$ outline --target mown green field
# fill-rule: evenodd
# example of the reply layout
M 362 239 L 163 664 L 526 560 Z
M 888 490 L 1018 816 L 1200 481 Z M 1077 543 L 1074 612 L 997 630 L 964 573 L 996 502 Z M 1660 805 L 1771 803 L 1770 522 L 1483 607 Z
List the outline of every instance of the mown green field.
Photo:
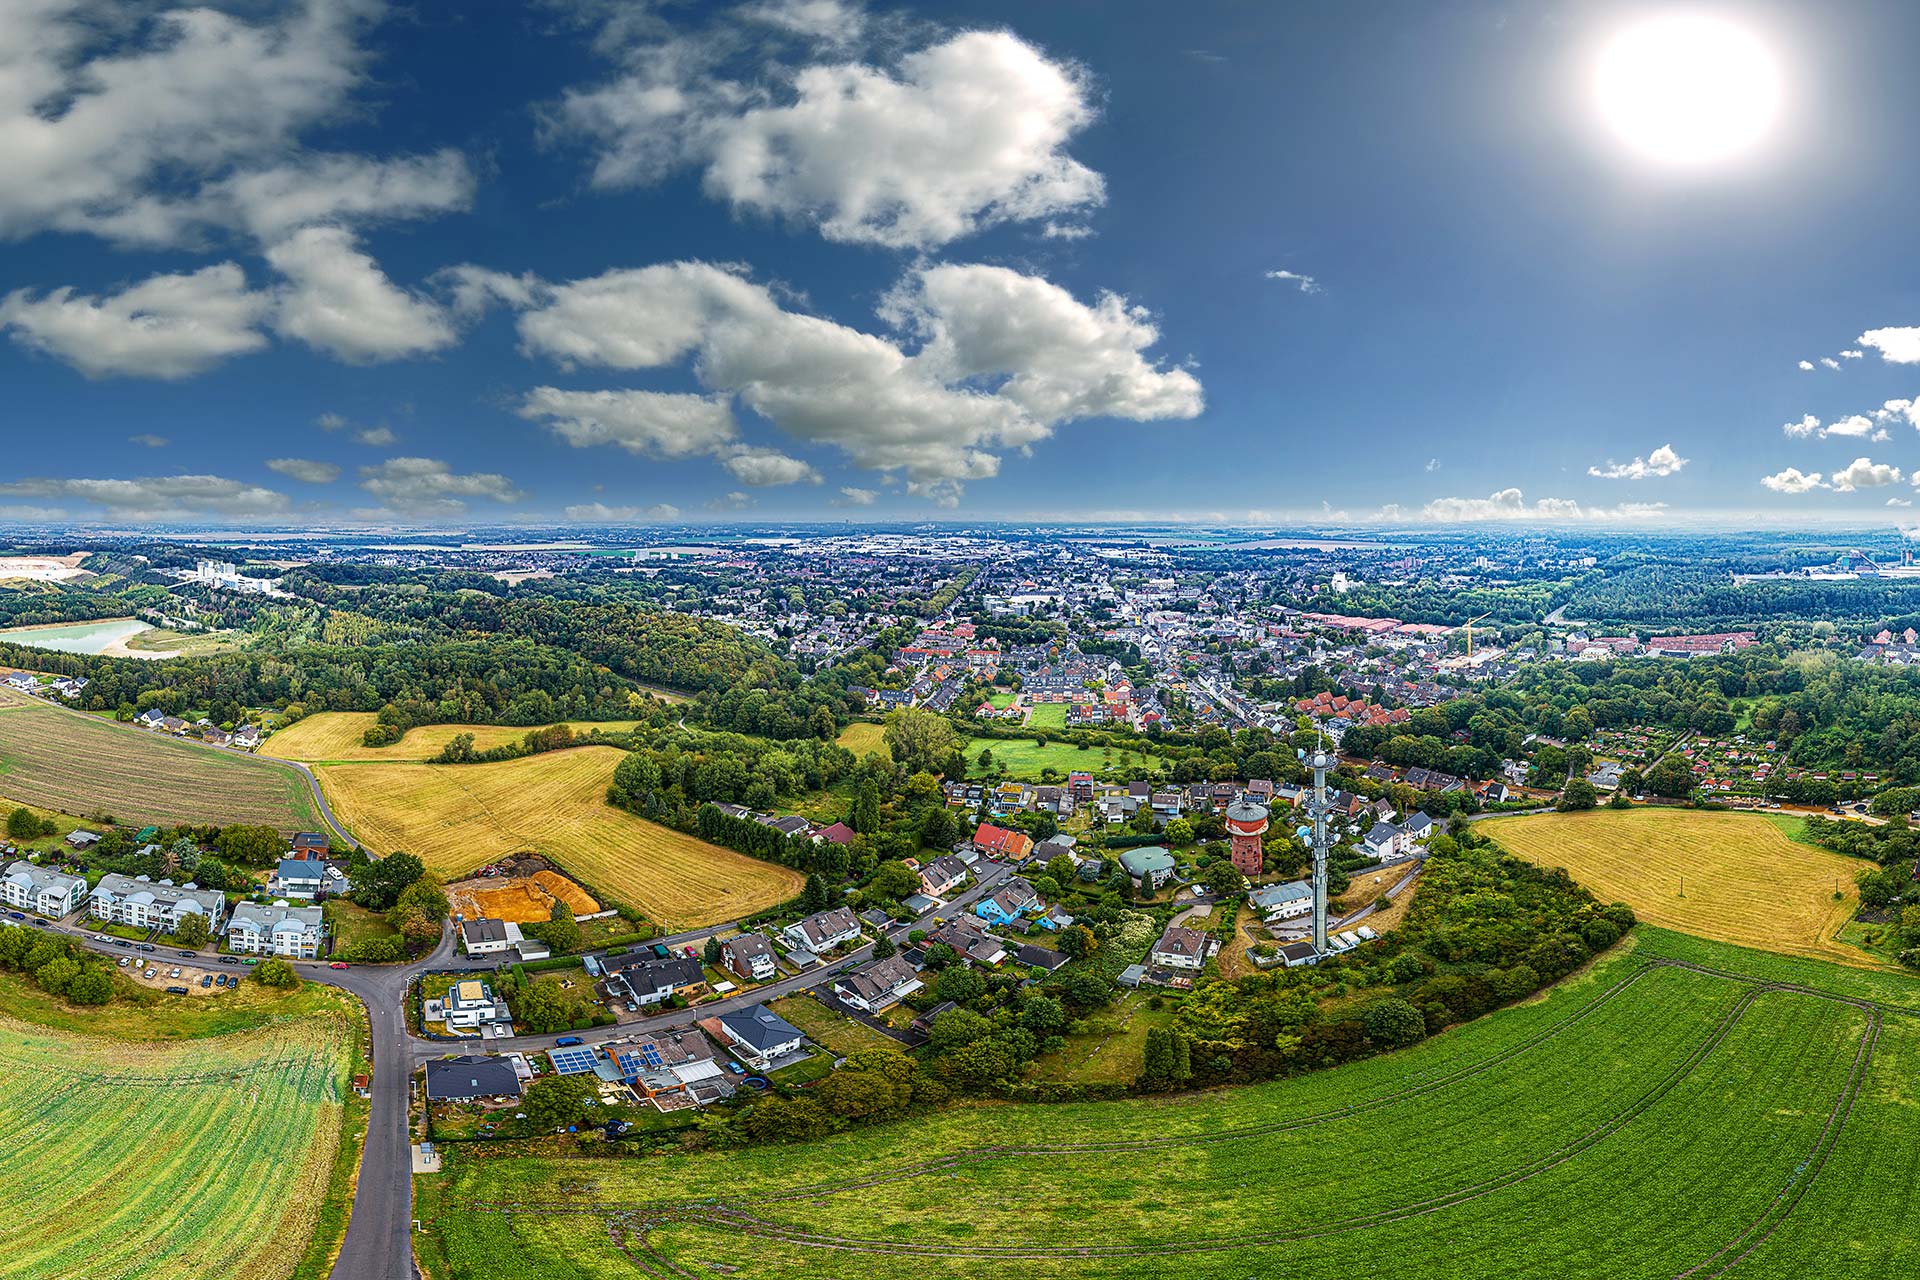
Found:
M 1073 771 L 1087 771 L 1102 779 L 1124 780 L 1154 776 L 1167 764 L 1163 758 L 1148 751 L 1079 746 L 1071 741 L 1052 741 L 1043 747 L 1033 740 L 969 738 L 962 747 L 972 777 L 981 777 L 998 771 L 1017 779 L 1036 779 L 1044 768 L 1053 767 L 1062 777 Z M 992 752 L 993 769 L 982 769 L 977 760 L 982 749 Z
M 1497 1013 L 1403 1052 L 1288 1081 L 1175 1099 L 1044 1107 L 972 1106 L 806 1146 L 614 1161 L 450 1156 L 446 1174 L 417 1180 L 421 1255 L 435 1277 L 494 1276 L 499 1258 L 514 1257 L 521 1278 L 725 1273 L 746 1280 L 927 1277 L 1296 1277 L 1325 1280 L 1387 1274 L 1431 1280 L 1603 1280 L 1718 1276 L 1879 1280 L 1920 1268 L 1920 1095 L 1920 981 L 1771 956 L 1648 929 L 1542 1000 Z

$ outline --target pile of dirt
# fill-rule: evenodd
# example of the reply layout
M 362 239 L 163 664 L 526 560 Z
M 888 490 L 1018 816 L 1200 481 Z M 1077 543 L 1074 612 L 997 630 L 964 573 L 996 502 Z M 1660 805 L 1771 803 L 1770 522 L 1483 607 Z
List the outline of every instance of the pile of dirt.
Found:
M 543 859 L 529 858 L 524 860 L 540 864 L 523 875 L 484 877 L 464 881 L 448 886 L 447 893 L 452 910 L 466 918 L 493 918 L 524 924 L 549 920 L 555 901 L 564 901 L 577 916 L 599 911 L 598 903 L 580 886 L 561 874 L 550 869 Z

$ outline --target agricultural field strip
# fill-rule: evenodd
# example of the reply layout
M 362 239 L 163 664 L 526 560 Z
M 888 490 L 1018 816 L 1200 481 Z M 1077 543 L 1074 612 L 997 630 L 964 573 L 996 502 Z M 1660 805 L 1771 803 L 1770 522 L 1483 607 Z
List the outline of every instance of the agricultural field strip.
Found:
M 1623 1111 L 1568 1142 L 1490 1178 L 1407 1204 L 1288 1229 L 1154 1242 L 1149 1245 L 1016 1243 L 997 1245 L 904 1242 L 881 1238 L 829 1235 L 777 1223 L 723 1206 L 681 1211 L 675 1215 L 733 1228 L 745 1234 L 804 1246 L 850 1252 L 958 1258 L 1137 1257 L 1171 1253 L 1211 1252 L 1309 1241 L 1390 1224 L 1460 1206 L 1530 1180 L 1573 1159 L 1614 1135 L 1685 1081 L 1740 1022 L 1754 1001 L 1778 988 L 1763 983 L 1749 988 L 1696 1050 Z M 1802 1185 L 1811 1181 L 1814 1156 L 1823 1154 L 1830 1133 L 1835 1139 L 1858 1088 L 1879 1024 L 1878 1014 L 1872 1017 L 1847 1082 L 1813 1151 L 1802 1165 L 1810 1170 Z M 642 1226 L 642 1239 L 648 1229 L 665 1223 L 657 1219 Z M 1778 1206 L 1777 1201 L 1767 1209 L 1770 1217 Z M 1758 1229 L 1749 1227 L 1742 1240 Z M 1193 1145 L 1204 1138 L 1176 1145 Z
M 1239 1235 L 1141 1247 L 1113 1245 L 1018 1245 L 954 1247 L 821 1235 L 754 1218 L 720 1201 L 654 1205 L 606 1202 L 545 1206 L 472 1203 L 467 1206 L 481 1211 L 594 1214 L 622 1219 L 643 1235 L 650 1226 L 688 1220 L 803 1245 L 856 1251 L 979 1257 L 1141 1256 L 1170 1249 L 1187 1252 L 1302 1240 L 1379 1225 L 1446 1209 L 1529 1179 L 1567 1161 L 1604 1140 L 1660 1100 L 1697 1069 L 1761 995 L 1778 992 L 1808 995 L 1862 1008 L 1870 1015 L 1848 1079 L 1802 1170 L 1772 1202 L 1763 1218 L 1722 1249 L 1721 1255 L 1753 1236 L 1748 1253 L 1790 1213 L 1835 1145 L 1866 1073 L 1879 1032 L 1881 1009 L 1872 1003 L 1790 983 L 1766 982 L 1681 961 L 1658 959 L 1647 962 L 1574 1013 L 1480 1062 L 1391 1093 L 1312 1116 L 1185 1137 L 1128 1141 L 977 1148 L 864 1178 L 808 1186 L 782 1194 L 754 1196 L 756 1205 L 811 1198 L 952 1170 L 961 1164 L 1012 1157 L 1138 1151 L 1197 1146 L 1313 1127 L 1405 1101 L 1487 1071 L 1559 1035 L 1656 969 L 1678 969 L 1745 984 L 1747 990 L 1691 1054 L 1629 1107 L 1571 1141 L 1498 1176 L 1420 1202 L 1266 1236 Z M 677 1269 L 657 1255 L 650 1255 L 659 1265 Z
M 272 1153 L 276 1158 L 329 1145 L 315 1140 L 337 1138 L 339 1116 L 320 1105 L 341 1100 L 337 1043 L 325 1038 L 269 1063 L 233 1062 L 224 1071 L 156 1075 L 98 1071 L 76 1075 L 48 1071 L 43 1057 L 14 1079 L 35 1081 L 41 1089 L 15 1099 L 47 1138 L 24 1149 L 38 1151 L 43 1171 L 17 1200 L 6 1244 L 9 1258 L 31 1268 L 72 1251 L 75 1234 L 54 1209 L 84 1203 L 93 1211 L 86 1236 L 86 1271 L 101 1275 L 278 1273 L 262 1265 L 261 1250 L 274 1251 L 318 1209 L 289 1196 L 275 1178 L 253 1176 L 246 1163 L 224 1159 L 195 1165 L 195 1156 L 215 1150 Z M 101 1079 L 137 1084 L 113 1124 L 74 1125 L 75 1110 L 96 1111 L 99 1094 L 88 1086 Z M 102 1197 L 102 1188 L 137 1189 L 132 1195 Z M 191 1244 L 171 1254 L 164 1246 L 178 1239 Z M 231 1087 L 243 1078 L 255 1081 L 244 1094 Z M 161 1133 L 170 1141 L 156 1145 L 141 1135 Z M 6 1055 L 7 1065 L 22 1066 L 21 1055 Z M 46 1275 L 74 1270 L 63 1261 Z M 54 1178 L 43 1175 L 49 1165 L 62 1171 Z

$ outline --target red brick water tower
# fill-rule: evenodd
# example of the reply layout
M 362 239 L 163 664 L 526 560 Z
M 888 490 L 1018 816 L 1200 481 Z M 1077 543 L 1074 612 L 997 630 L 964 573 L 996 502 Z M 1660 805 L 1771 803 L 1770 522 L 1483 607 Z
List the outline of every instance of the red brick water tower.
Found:
M 1269 811 L 1265 807 L 1243 798 L 1229 805 L 1225 813 L 1225 825 L 1230 838 L 1232 863 L 1241 873 L 1249 878 L 1258 876 L 1263 868 L 1263 854 L 1262 839 L 1269 826 Z

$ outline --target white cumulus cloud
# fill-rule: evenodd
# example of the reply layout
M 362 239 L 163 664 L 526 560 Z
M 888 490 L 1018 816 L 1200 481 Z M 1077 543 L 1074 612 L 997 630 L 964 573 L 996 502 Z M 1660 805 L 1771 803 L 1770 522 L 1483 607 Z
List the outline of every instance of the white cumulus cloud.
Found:
M 1425 519 L 1441 523 L 1457 523 L 1495 521 L 1606 521 L 1647 519 L 1666 511 L 1666 504 L 1644 502 L 1626 503 L 1611 507 L 1582 507 L 1576 500 L 1561 498 L 1543 498 L 1528 503 L 1519 487 L 1508 487 L 1483 498 L 1446 497 L 1427 502 L 1421 511 Z M 1400 514 L 1396 506 L 1393 519 Z
M 272 323 L 276 331 L 352 364 L 365 364 L 430 353 L 452 345 L 457 336 L 450 318 L 438 304 L 397 287 L 344 229 L 327 227 L 305 228 L 267 250 L 268 261 L 288 280 L 280 291 Z
M 1804 473 L 1793 467 L 1788 467 L 1780 472 L 1761 478 L 1760 484 L 1773 491 L 1788 494 L 1797 494 L 1828 487 L 1821 473 Z
M 1833 473 L 1831 479 L 1832 488 L 1838 492 L 1851 492 L 1861 488 L 1881 487 L 1900 482 L 1904 477 L 1900 468 L 1890 464 L 1876 464 L 1864 456 L 1856 459 L 1846 467 Z
M 1920 327 L 1897 327 L 1876 329 L 1862 333 L 1856 340 L 1861 346 L 1879 351 L 1883 360 L 1890 363 L 1909 364 L 1920 363 Z
M 543 423 L 574 447 L 613 445 L 640 456 L 675 459 L 711 453 L 735 440 L 737 431 L 728 397 L 660 393 L 636 390 L 569 391 L 544 385 L 529 391 L 517 411 L 522 418 Z
M 338 465 L 322 461 L 296 458 L 275 458 L 267 461 L 266 465 L 269 469 L 305 483 L 322 484 L 330 483 L 339 477 L 341 469 Z
M 1293 285 L 1301 292 L 1309 294 L 1318 293 L 1322 291 L 1315 277 L 1285 269 L 1276 269 L 1265 272 L 1265 278 Z
M 664 503 L 644 507 L 633 505 L 612 505 L 596 502 L 591 504 L 569 505 L 563 509 L 568 520 L 581 523 L 602 523 L 648 521 L 671 521 L 679 518 L 681 512 L 678 507 Z
M 360 467 L 360 487 L 380 501 L 384 513 L 426 516 L 456 516 L 465 512 L 468 498 L 486 498 L 504 504 L 519 502 L 524 496 L 506 476 L 495 473 L 456 474 L 445 461 L 421 457 L 394 457 L 376 465 Z
M 185 274 L 154 276 L 108 296 L 85 296 L 65 287 L 40 295 L 18 289 L 0 300 L 0 325 L 19 343 L 62 359 L 90 377 L 127 376 L 178 379 L 198 374 L 230 358 L 263 349 L 269 341 L 260 326 L 272 307 L 270 296 L 249 289 L 243 270 L 230 261 Z
M 1687 459 L 1681 458 L 1669 443 L 1659 447 L 1643 458 L 1637 456 L 1625 464 L 1616 463 L 1609 459 L 1606 467 L 1590 466 L 1589 475 L 1600 478 L 1638 480 L 1675 475 L 1687 465 Z
M 90 504 L 110 517 L 134 521 L 154 521 L 212 516 L 236 519 L 262 519 L 286 515 L 291 506 L 286 496 L 276 491 L 215 475 L 187 474 L 129 479 L 76 478 L 72 479 L 32 478 L 0 484 L 0 496 L 57 498 Z

